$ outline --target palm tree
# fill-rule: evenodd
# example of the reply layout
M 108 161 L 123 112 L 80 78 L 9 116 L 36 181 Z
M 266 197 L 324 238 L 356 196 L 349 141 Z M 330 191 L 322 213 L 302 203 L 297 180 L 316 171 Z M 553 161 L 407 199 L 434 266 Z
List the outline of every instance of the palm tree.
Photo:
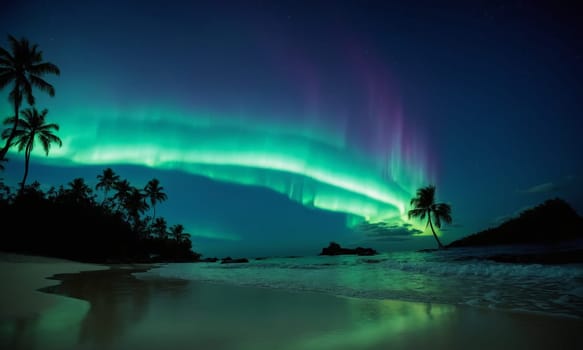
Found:
M 162 239 L 166 239 L 168 234 L 167 229 L 167 221 L 163 218 L 157 218 L 152 225 L 152 230 L 155 235 Z
M 67 184 L 70 186 L 68 192 L 75 203 L 90 203 L 94 200 L 93 191 L 90 186 L 88 186 L 83 178 L 76 178 Z
M 190 237 L 190 234 L 186 233 L 185 230 L 184 226 L 181 224 L 176 224 L 171 227 L 170 228 L 170 236 L 176 240 L 177 242 L 181 242 L 185 240 Z
M 152 208 L 153 212 L 152 221 L 154 220 L 156 215 L 155 209 L 156 203 L 164 201 L 167 199 L 167 195 L 163 192 L 164 188 L 160 184 L 158 179 L 154 178 L 148 182 L 144 189 L 144 190 Z
M 4 200 L 8 200 L 10 197 L 10 193 L 11 191 L 9 186 L 8 186 L 4 183 L 4 179 L 0 178 L 0 202 Z
M 16 133 L 20 113 L 19 113 L 23 98 L 25 98 L 30 106 L 34 106 L 35 102 L 35 98 L 33 94 L 33 87 L 48 93 L 52 98 L 55 93 L 54 87 L 41 77 L 46 74 L 53 74 L 60 75 L 60 71 L 58 67 L 52 63 L 43 61 L 43 53 L 39 50 L 37 44 L 31 45 L 26 38 L 17 39 L 9 34 L 8 39 L 12 52 L 0 47 L 0 90 L 12 83 L 12 89 L 9 94 L 9 100 L 13 104 L 14 114 L 12 130 L 7 136 L 5 145 L 0 150 L 0 159 L 4 159 L 6 154 L 11 146 Z
M 55 143 L 61 148 L 62 142 L 60 138 L 53 133 L 59 130 L 59 125 L 52 123 L 46 124 L 46 117 L 48 110 L 44 109 L 39 113 L 36 108 L 28 108 L 22 111 L 22 119 L 9 118 L 5 120 L 4 124 L 10 124 L 14 123 L 17 127 L 16 129 L 5 129 L 1 137 L 6 138 L 13 134 L 14 138 L 14 145 L 18 145 L 18 152 L 25 151 L 25 169 L 23 179 L 21 185 L 23 191 L 28 174 L 31 152 L 33 151 L 36 139 L 39 140 L 47 156 L 48 156 L 51 144 Z
M 106 168 L 101 175 L 97 175 L 97 179 L 100 181 L 96 185 L 96 189 L 103 189 L 104 195 L 102 202 L 102 206 L 108 198 L 108 192 L 115 186 L 116 182 L 118 182 L 120 178 L 111 168 Z
M 133 219 L 133 228 L 135 229 L 139 226 L 140 222 L 140 215 L 150 208 L 149 207 L 145 200 L 146 196 L 142 191 L 134 187 L 131 187 L 129 192 L 125 198 L 124 205 L 127 212 L 129 218 Z
M 117 202 L 116 210 L 118 210 L 123 206 L 127 199 L 132 189 L 132 187 L 128 180 L 124 179 L 125 180 L 118 181 L 114 183 L 113 187 L 116 191 L 116 193 L 113 198 L 113 199 L 118 201 Z
M 426 227 L 430 226 L 434 237 L 436 240 L 440 249 L 443 249 L 444 247 L 436 234 L 433 226 L 432 217 L 435 222 L 435 226 L 439 228 L 441 227 L 441 221 L 448 223 L 452 223 L 451 208 L 448 204 L 442 203 L 435 203 L 435 185 L 431 185 L 417 190 L 416 197 L 412 198 L 410 203 L 413 209 L 409 210 L 408 215 L 409 218 L 417 218 L 424 220 L 426 216 L 428 221 Z

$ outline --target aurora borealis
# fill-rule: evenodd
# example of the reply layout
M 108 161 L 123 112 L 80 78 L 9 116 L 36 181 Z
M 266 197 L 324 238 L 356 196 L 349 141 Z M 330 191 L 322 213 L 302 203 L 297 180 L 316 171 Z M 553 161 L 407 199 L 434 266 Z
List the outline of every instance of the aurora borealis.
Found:
M 561 183 L 561 194 L 572 194 L 573 205 L 582 205 L 580 190 L 572 190 L 579 182 L 582 166 L 573 149 L 583 149 L 578 133 L 582 130 L 579 101 L 581 69 L 571 68 L 581 61 L 580 50 L 552 19 L 538 25 L 521 21 L 520 11 L 539 11 L 528 7 L 481 5 L 461 7 L 456 20 L 425 2 L 419 7 L 378 2 L 253 2 L 231 1 L 162 2 L 26 1 L 10 5 L 2 15 L 1 32 L 29 38 L 43 50 L 46 59 L 61 67 L 61 77 L 49 79 L 57 90 L 54 99 L 37 92 L 37 105 L 48 108 L 50 120 L 59 124 L 63 147 L 34 158 L 30 178 L 46 184 L 60 184 L 82 175 L 91 183 L 102 169 L 110 166 L 134 183 L 158 176 L 168 191 L 169 201 L 160 205 L 160 211 L 170 222 L 182 222 L 193 236 L 193 243 L 214 254 L 263 254 L 312 251 L 331 240 L 414 248 L 426 242 L 421 226 L 406 219 L 409 201 L 418 187 L 435 182 L 440 197 L 453 204 L 455 223 L 448 233 L 458 236 L 492 224 L 493 220 L 535 203 L 541 194 L 524 196 L 528 189 L 546 182 Z M 15 184 L 21 175 L 20 155 L 12 151 L 4 179 Z M 383 241 L 376 241 L 356 229 L 361 223 L 384 224 Z M 11 111 L 7 99 L 1 99 L 0 112 L 5 116 Z M 566 64 L 556 65 L 555 55 L 567 58 Z
M 121 112 L 97 111 L 98 118 L 88 113 L 70 119 L 82 121 L 80 125 L 71 125 L 71 129 L 85 131 L 63 136 L 66 146 L 53 151 L 53 157 L 77 164 L 99 165 L 118 164 L 130 164 L 167 169 L 181 170 L 219 180 L 248 185 L 265 186 L 305 205 L 311 205 L 321 209 L 343 212 L 368 222 L 402 219 L 405 213 L 407 201 L 416 188 L 424 181 L 423 167 L 410 161 L 406 162 L 401 154 L 396 154 L 383 160 L 385 164 L 379 164 L 353 153 L 343 144 L 335 145 L 335 140 L 326 140 L 325 136 L 306 136 L 307 131 L 319 132 L 317 128 L 293 130 L 293 126 L 268 125 L 264 122 L 250 123 L 232 122 L 226 117 L 201 114 L 193 116 L 168 113 L 166 108 L 158 110 L 147 108 L 135 111 L 129 108 Z M 391 136 L 399 139 L 399 130 L 395 130 Z M 133 130 L 127 135 L 119 130 Z M 107 142 L 99 142 L 99 138 L 105 138 Z

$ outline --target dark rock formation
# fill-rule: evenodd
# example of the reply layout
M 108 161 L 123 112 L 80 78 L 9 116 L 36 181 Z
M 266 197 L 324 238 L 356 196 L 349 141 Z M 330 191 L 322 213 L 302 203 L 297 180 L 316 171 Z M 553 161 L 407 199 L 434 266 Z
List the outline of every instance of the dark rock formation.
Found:
M 226 257 L 221 260 L 221 264 L 234 263 L 247 263 L 249 262 L 248 259 L 244 258 L 238 258 L 234 259 L 230 257 Z
M 332 255 L 330 256 L 339 255 L 350 255 L 369 256 L 378 254 L 376 250 L 369 248 L 358 247 L 353 249 L 349 248 L 345 248 L 341 247 L 338 243 L 331 242 L 328 247 L 323 248 L 320 255 Z
M 209 258 L 205 258 L 198 260 L 201 262 L 217 262 L 219 259 L 215 257 L 207 257 Z

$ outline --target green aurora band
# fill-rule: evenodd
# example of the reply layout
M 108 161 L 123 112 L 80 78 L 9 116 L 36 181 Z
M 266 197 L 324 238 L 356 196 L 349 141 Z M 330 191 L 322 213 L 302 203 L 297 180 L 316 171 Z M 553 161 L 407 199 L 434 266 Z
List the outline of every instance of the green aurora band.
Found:
M 364 222 L 373 223 L 384 222 L 399 226 L 408 221 L 406 215 L 409 201 L 419 186 L 426 184 L 426 173 L 418 153 L 406 158 L 401 155 L 402 136 L 397 129 L 394 134 L 394 146 L 380 162 L 364 154 L 353 151 L 345 139 L 342 127 L 332 128 L 316 123 L 311 119 L 291 122 L 279 119 L 224 115 L 208 112 L 186 112 L 167 107 L 153 108 L 94 109 L 86 107 L 56 109 L 47 116 L 50 122 L 57 121 L 61 128 L 58 134 L 63 142 L 63 148 L 52 147 L 47 159 L 39 146 L 33 152 L 36 160 L 64 166 L 128 164 L 182 171 L 236 184 L 262 186 L 278 192 L 304 205 L 347 214 L 347 226 L 352 227 Z M 12 158 L 17 156 L 12 149 Z

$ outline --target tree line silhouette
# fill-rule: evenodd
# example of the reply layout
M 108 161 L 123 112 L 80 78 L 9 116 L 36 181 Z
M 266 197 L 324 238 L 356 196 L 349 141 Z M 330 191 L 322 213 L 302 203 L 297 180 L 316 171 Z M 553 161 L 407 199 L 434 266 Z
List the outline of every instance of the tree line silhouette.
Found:
M 52 187 L 46 191 L 42 191 L 40 183 L 34 182 L 13 193 L 9 187 L 0 181 L 0 207 L 3 231 L 0 240 L 2 250 L 29 254 L 54 256 L 82 261 L 108 262 L 197 261 L 201 255 L 192 251 L 192 243 L 190 237 L 182 224 L 169 225 L 164 217 L 154 217 L 156 203 L 164 201 L 167 197 L 157 179 L 150 180 L 143 188 L 132 186 L 128 180 L 120 179 L 110 167 L 97 176 L 99 180 L 95 187 L 103 193 L 100 201 L 92 188 L 81 178 L 75 178 L 65 186 Z

